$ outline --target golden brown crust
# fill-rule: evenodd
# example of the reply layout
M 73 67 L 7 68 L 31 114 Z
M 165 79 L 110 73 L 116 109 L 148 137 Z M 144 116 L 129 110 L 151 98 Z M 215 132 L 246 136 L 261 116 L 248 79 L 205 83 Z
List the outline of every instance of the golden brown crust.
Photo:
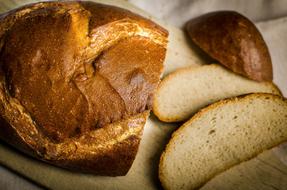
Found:
M 192 40 L 196 44 L 212 57 L 217 60 L 222 64 L 236 73 L 243 75 L 251 79 L 259 81 L 272 81 L 273 76 L 272 71 L 272 64 L 270 55 L 266 44 L 262 36 L 257 28 L 250 20 L 238 13 L 233 11 L 220 11 L 216 12 L 212 12 L 191 20 L 187 23 L 186 28 L 189 35 Z
M 27 153 L 49 162 L 70 169 L 102 175 L 124 175 L 130 167 L 136 154 L 144 124 L 150 108 L 153 92 L 157 85 L 163 68 L 167 39 L 167 32 L 161 27 L 150 21 L 123 9 L 90 2 L 47 2 L 28 5 L 0 16 L 0 63 L 1 67 L 0 96 L 0 113 L 2 117 L 10 126 L 9 132 L 13 137 L 17 147 L 23 144 Z M 8 141 L 4 131 L 1 137 Z

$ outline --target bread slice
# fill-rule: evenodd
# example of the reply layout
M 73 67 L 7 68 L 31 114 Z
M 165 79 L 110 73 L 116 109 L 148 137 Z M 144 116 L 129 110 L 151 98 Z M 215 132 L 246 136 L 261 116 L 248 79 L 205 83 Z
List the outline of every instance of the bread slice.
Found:
M 278 94 L 281 94 L 278 88 L 271 82 L 257 82 L 243 77 L 232 72 L 217 64 L 208 65 L 181 69 L 167 76 L 161 83 L 154 97 L 153 110 L 156 116 L 161 120 L 167 122 L 174 122 L 187 120 L 193 114 L 205 106 L 216 101 L 223 99 L 245 94 L 258 92 Z
M 231 167 L 254 157 L 265 150 L 269 149 L 287 140 L 287 100 L 280 96 L 270 94 L 258 93 L 220 101 L 205 108 L 194 116 L 174 133 L 164 152 L 161 157 L 159 168 L 159 177 L 165 189 L 195 189 L 200 187 L 213 177 Z

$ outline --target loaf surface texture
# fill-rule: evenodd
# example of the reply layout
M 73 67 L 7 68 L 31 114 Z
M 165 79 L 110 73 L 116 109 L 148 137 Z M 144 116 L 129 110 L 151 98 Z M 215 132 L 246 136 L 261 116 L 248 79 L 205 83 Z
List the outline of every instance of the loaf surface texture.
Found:
M 271 58 L 266 44 L 261 34 L 254 24 L 249 19 L 238 13 L 233 11 L 218 11 L 203 15 L 189 21 L 186 26 L 186 29 L 192 41 L 208 54 L 226 67 L 237 73 L 245 76 L 251 79 L 259 81 L 272 81 L 273 75 Z
M 153 110 L 156 116 L 161 120 L 167 122 L 174 122 L 187 120 L 189 118 L 199 110 L 207 105 L 222 99 L 233 97 L 240 95 L 257 92 L 271 93 L 280 95 L 279 89 L 271 82 L 259 82 L 251 80 L 236 74 L 221 66 L 216 64 L 207 65 L 181 69 L 164 78 L 156 92 L 153 104 Z
M 35 157 L 58 166 L 77 171 L 109 176 L 125 175 L 132 164 L 138 149 L 144 125 L 150 111 L 154 90 L 158 84 L 163 68 L 168 34 L 166 30 L 147 19 L 120 8 L 89 2 L 70 2 L 47 2 L 32 4 L 11 11 L 0 16 L 0 113 L 1 117 L 0 138 L 19 149 Z
M 161 157 L 159 169 L 159 176 L 164 188 L 169 190 L 174 189 L 197 189 L 203 185 L 214 176 L 242 162 L 250 159 L 262 152 L 278 145 L 287 140 L 287 100 L 280 96 L 269 94 L 252 94 L 241 97 L 223 100 L 209 106 L 203 109 L 194 116 L 174 133 L 164 152 Z

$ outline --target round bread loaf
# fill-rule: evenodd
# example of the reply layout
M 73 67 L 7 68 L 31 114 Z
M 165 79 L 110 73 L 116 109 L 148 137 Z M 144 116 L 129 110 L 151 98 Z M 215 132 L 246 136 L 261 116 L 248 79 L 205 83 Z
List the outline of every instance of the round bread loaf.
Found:
M 271 58 L 266 44 L 262 36 L 256 27 L 249 19 L 238 13 L 233 11 L 216 11 L 198 17 L 189 21 L 186 26 L 187 31 L 192 41 L 209 55 L 234 72 L 240 74 L 257 81 L 272 81 L 273 75 Z
M 0 107 L 1 120 L 0 131 L 0 138 L 19 149 L 35 157 L 58 166 L 73 170 L 101 175 L 125 175 L 131 166 L 136 154 L 145 122 L 148 116 L 152 100 L 153 93 L 158 84 L 163 67 L 167 41 L 167 31 L 154 23 L 130 12 L 116 7 L 89 2 L 46 2 L 28 5 L 4 14 L 0 16 Z

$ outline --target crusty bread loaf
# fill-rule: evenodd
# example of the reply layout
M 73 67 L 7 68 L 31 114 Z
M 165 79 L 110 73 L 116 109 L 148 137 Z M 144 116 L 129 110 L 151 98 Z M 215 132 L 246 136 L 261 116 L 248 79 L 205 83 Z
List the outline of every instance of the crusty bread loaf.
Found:
M 245 78 L 230 71 L 219 65 L 214 64 L 188 68 L 178 70 L 166 77 L 161 83 L 156 93 L 153 104 L 153 110 L 156 116 L 161 120 L 167 122 L 183 121 L 187 119 L 201 108 L 218 100 L 236 96 L 254 92 L 261 92 L 279 94 L 281 93 L 276 86 L 271 82 L 258 82 Z
M 256 27 L 249 19 L 238 13 L 233 11 L 218 11 L 206 14 L 205 14 L 189 21 L 186 26 L 187 31 L 192 41 L 209 55 L 234 72 L 245 76 L 251 79 L 259 81 L 272 81 L 273 75 L 271 58 L 266 44 L 262 36 Z
M 195 189 L 201 186 L 214 176 L 241 162 L 248 160 L 265 150 L 269 149 L 287 140 L 287 100 L 280 96 L 270 94 L 258 93 L 220 101 L 205 108 L 194 116 L 174 133 L 164 152 L 161 157 L 159 169 L 159 177 L 165 189 Z
M 154 90 L 157 86 L 163 69 L 163 61 L 165 57 L 167 38 L 167 31 L 149 20 L 120 8 L 89 2 L 58 2 L 54 1 L 32 4 L 0 15 L 0 49 L 1 53 L 0 62 L 0 114 L 2 122 L 0 128 L 0 138 L 33 156 L 58 166 L 74 170 L 102 175 L 123 175 L 127 173 L 136 155 L 143 128 L 150 109 Z

